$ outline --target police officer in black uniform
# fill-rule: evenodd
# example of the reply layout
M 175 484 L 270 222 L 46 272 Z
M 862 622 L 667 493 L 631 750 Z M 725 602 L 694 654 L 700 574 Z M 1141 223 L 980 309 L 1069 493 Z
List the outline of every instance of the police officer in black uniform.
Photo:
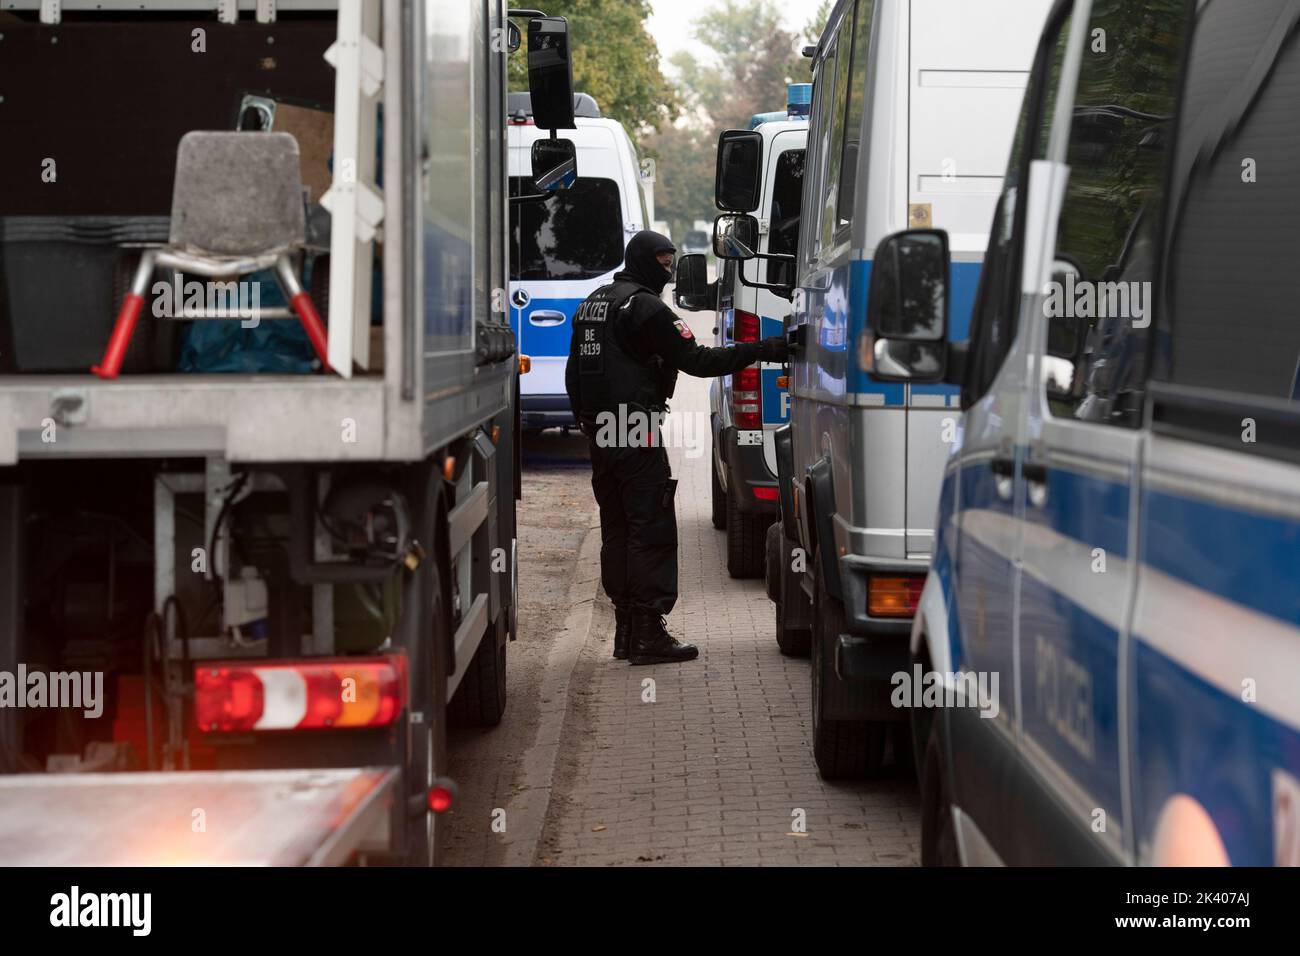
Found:
M 788 349 L 783 337 L 719 348 L 701 347 L 686 324 L 661 299 L 662 290 L 673 274 L 675 248 L 667 237 L 645 230 L 633 237 L 626 248 L 624 269 L 588 297 L 575 313 L 570 353 L 566 368 L 566 387 L 572 408 L 589 442 L 593 471 L 592 484 L 600 512 L 602 585 L 616 609 L 615 657 L 637 665 L 692 660 L 699 654 L 696 647 L 671 638 L 663 622 L 677 599 L 677 537 L 673 497 L 676 484 L 655 426 L 667 411 L 679 371 L 702 378 L 734 373 L 759 361 L 785 361 Z

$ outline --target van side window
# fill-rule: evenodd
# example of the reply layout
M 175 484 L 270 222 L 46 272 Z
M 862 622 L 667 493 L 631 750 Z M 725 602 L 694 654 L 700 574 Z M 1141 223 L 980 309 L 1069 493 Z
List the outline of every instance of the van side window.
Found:
M 1165 258 L 1153 378 L 1187 388 L 1234 394 L 1242 412 L 1228 417 L 1236 421 L 1267 402 L 1280 412 L 1300 409 L 1300 393 L 1300 152 L 1300 119 L 1295 95 L 1300 86 L 1300 35 L 1294 33 L 1275 47 L 1277 9 L 1271 4 L 1237 6 L 1218 4 L 1201 11 L 1190 51 L 1170 178 Z M 1225 91 L 1233 88 L 1242 108 L 1223 109 Z M 1191 433 L 1209 426 L 1188 418 Z
M 800 222 L 800 210 L 805 164 L 805 151 L 801 149 L 787 149 L 777 157 L 772 190 L 772 202 L 769 220 L 768 252 L 772 254 L 796 254 Z M 774 284 L 792 284 L 794 279 L 793 263 L 767 260 L 766 282 Z
M 871 29 L 875 0 L 859 0 L 853 34 L 844 142 L 841 162 L 842 176 L 837 207 L 837 230 L 851 223 L 855 197 L 856 174 L 865 108 Z
M 823 244 L 821 223 L 824 205 L 822 201 L 828 179 L 831 132 L 831 106 L 834 96 L 836 52 L 837 48 L 836 40 L 832 39 L 828 48 L 817 65 L 814 80 L 814 124 L 810 131 L 808 147 L 814 163 L 812 169 L 816 178 L 810 183 L 808 232 L 809 240 L 806 252 L 806 260 L 813 263 L 819 259 Z
M 962 408 L 969 407 L 988 391 L 1004 362 L 1016 334 L 1021 300 L 1021 247 L 1024 222 L 1023 184 L 1027 179 L 1030 160 L 1045 156 L 1051 125 L 1051 115 L 1069 34 L 1070 20 L 1067 15 L 1047 48 L 1040 46 L 1022 106 L 1001 195 L 997 201 L 973 312 L 967 369 L 962 391 Z
M 1143 418 L 1148 327 L 1152 320 L 1157 231 L 1162 195 L 1160 189 L 1173 114 L 1186 21 L 1180 9 L 1167 12 L 1167 28 L 1151 34 L 1142 27 L 1151 14 L 1133 4 L 1098 7 L 1089 25 L 1089 36 L 1144 36 L 1143 43 L 1100 51 L 1091 42 L 1084 47 L 1066 162 L 1070 170 L 1058 228 L 1055 272 L 1044 309 L 1048 326 L 1048 370 L 1057 380 L 1048 395 L 1049 407 L 1056 416 L 1136 428 Z
M 841 224 L 837 212 L 840 183 L 845 174 L 843 163 L 849 78 L 854 10 L 845 11 L 836 35 L 835 46 L 834 92 L 830 102 L 830 135 L 827 141 L 828 161 L 826 178 L 822 186 L 822 209 L 820 213 L 821 247 L 824 251 L 830 247 Z M 850 170 L 847 175 L 851 180 L 853 174 Z

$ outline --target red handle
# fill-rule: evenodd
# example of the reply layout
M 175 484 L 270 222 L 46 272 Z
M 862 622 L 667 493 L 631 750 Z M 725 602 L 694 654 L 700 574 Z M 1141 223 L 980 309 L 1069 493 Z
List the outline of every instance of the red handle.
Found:
M 138 318 L 144 301 L 142 294 L 128 293 L 124 298 L 101 364 L 93 366 L 90 371 L 101 378 L 114 379 L 118 376 Z
M 308 293 L 304 290 L 291 298 L 291 303 L 301 322 L 321 363 L 324 370 L 329 370 L 327 339 L 327 335 L 321 319 Z

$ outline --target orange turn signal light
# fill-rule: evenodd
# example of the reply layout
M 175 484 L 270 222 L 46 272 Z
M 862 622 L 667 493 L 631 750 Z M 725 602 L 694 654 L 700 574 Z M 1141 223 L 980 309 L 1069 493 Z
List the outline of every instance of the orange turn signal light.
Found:
M 913 617 L 916 611 L 924 584 L 924 575 L 894 576 L 872 576 L 868 580 L 868 615 L 875 617 Z
M 778 376 L 776 380 L 776 384 L 778 388 L 789 388 L 789 376 Z
M 527 355 L 521 354 L 519 357 L 519 374 L 527 374 L 531 369 L 531 358 Z

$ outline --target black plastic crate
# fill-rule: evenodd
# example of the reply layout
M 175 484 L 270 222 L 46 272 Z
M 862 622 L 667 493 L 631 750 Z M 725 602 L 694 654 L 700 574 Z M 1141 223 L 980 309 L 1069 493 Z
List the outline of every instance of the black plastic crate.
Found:
M 102 356 L 123 298 L 139 258 L 141 245 L 167 242 L 169 221 L 167 217 L 95 216 L 91 217 L 0 217 L 0 373 L 86 373 Z M 156 319 L 150 314 L 149 294 L 123 365 L 124 373 L 172 372 L 175 367 L 178 325 L 174 321 Z

